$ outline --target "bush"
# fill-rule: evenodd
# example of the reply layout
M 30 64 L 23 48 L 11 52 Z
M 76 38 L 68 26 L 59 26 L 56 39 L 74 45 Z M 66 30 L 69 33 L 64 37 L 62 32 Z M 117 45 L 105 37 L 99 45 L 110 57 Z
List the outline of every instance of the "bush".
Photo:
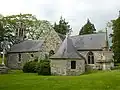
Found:
M 50 62 L 49 60 L 42 60 L 38 63 L 37 68 L 38 75 L 51 75 Z
M 23 67 L 23 72 L 26 73 L 36 73 L 36 68 L 37 62 L 33 61 L 29 61 L 31 62 L 27 62 Z

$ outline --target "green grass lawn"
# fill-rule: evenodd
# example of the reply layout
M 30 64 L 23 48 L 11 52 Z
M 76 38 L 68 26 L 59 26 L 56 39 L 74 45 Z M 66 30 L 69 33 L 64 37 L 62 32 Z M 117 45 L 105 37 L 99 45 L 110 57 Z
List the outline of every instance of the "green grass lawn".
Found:
M 0 64 L 2 64 L 2 58 L 0 56 Z M 5 59 L 4 63 L 6 64 L 6 56 Z
M 120 71 L 109 71 L 103 72 L 103 71 L 90 74 L 78 76 L 38 76 L 37 74 L 27 73 L 22 73 L 22 71 L 13 71 L 8 74 L 0 75 L 0 90 L 120 90 Z
M 0 65 L 2 62 L 2 58 L 0 56 Z

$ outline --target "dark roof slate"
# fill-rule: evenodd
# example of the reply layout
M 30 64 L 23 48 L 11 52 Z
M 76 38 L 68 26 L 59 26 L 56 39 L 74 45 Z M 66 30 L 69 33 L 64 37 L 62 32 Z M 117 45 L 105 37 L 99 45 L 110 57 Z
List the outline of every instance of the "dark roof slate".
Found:
M 66 37 L 62 44 L 58 50 L 54 55 L 50 57 L 51 59 L 55 58 L 55 59 L 59 58 L 59 59 L 63 58 L 68 59 L 66 58 L 71 58 L 75 59 L 76 58 L 80 59 L 83 58 L 77 51 L 74 47 L 71 39 L 67 37 Z
M 7 52 L 10 53 L 17 53 L 20 52 L 18 53 L 27 52 L 36 52 L 41 50 L 41 47 L 44 41 L 40 40 L 28 40 L 24 41 L 20 43 L 13 45 L 9 51 Z
M 87 49 L 102 49 L 103 46 L 104 48 L 106 41 L 105 43 L 106 38 L 105 40 L 106 36 L 106 34 L 104 33 L 101 33 L 97 34 L 91 34 L 83 35 L 71 36 L 70 38 L 72 39 L 74 47 L 76 47 L 77 50 L 84 49 L 82 50 Z

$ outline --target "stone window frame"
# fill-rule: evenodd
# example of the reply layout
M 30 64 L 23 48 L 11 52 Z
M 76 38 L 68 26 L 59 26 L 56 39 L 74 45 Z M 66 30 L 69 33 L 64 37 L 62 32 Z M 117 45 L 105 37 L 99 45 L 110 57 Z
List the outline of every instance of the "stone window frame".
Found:
M 18 62 L 21 62 L 22 61 L 22 57 L 21 53 L 18 53 Z
M 87 63 L 90 64 L 94 64 L 95 63 L 94 58 L 94 53 L 91 51 L 90 50 L 87 54 Z
M 76 69 L 76 61 L 71 61 L 71 69 Z
M 33 59 L 34 55 L 32 52 L 30 55 Z
M 49 53 L 49 57 L 55 54 L 54 50 L 50 50 Z

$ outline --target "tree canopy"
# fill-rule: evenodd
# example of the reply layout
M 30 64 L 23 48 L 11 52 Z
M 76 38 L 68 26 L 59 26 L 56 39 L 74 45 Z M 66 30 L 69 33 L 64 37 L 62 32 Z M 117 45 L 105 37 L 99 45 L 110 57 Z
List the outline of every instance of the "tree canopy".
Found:
M 112 20 L 112 31 L 113 29 L 112 40 L 113 44 L 112 49 L 114 53 L 114 57 L 115 61 L 120 63 L 120 17 L 115 20 Z
M 88 34 L 92 34 L 95 33 L 96 30 L 94 24 L 91 23 L 89 19 L 88 19 L 86 24 L 80 29 L 79 34 L 80 35 Z
M 61 17 L 58 24 L 57 25 L 55 21 L 53 28 L 55 29 L 55 31 L 61 34 L 66 35 L 67 33 L 72 31 L 72 27 L 71 29 L 69 24 L 68 26 L 68 22 L 66 22 L 66 20 L 62 18 L 62 15 Z
M 48 21 L 44 20 L 39 20 L 34 16 L 31 14 L 20 14 L 16 15 L 12 15 L 8 16 L 5 17 L 1 15 L 0 22 L 0 45 L 1 47 L 1 42 L 6 41 L 7 41 L 13 44 L 19 43 L 21 41 L 20 38 L 16 38 L 19 36 L 24 36 L 23 37 L 23 38 L 30 39 L 35 40 L 33 39 L 37 40 L 42 38 L 42 39 L 46 38 L 45 36 L 50 33 L 50 30 L 54 30 L 53 29 L 51 25 Z M 20 31 L 24 31 L 24 33 L 22 32 Z M 19 32 L 19 35 L 18 34 L 17 32 Z

